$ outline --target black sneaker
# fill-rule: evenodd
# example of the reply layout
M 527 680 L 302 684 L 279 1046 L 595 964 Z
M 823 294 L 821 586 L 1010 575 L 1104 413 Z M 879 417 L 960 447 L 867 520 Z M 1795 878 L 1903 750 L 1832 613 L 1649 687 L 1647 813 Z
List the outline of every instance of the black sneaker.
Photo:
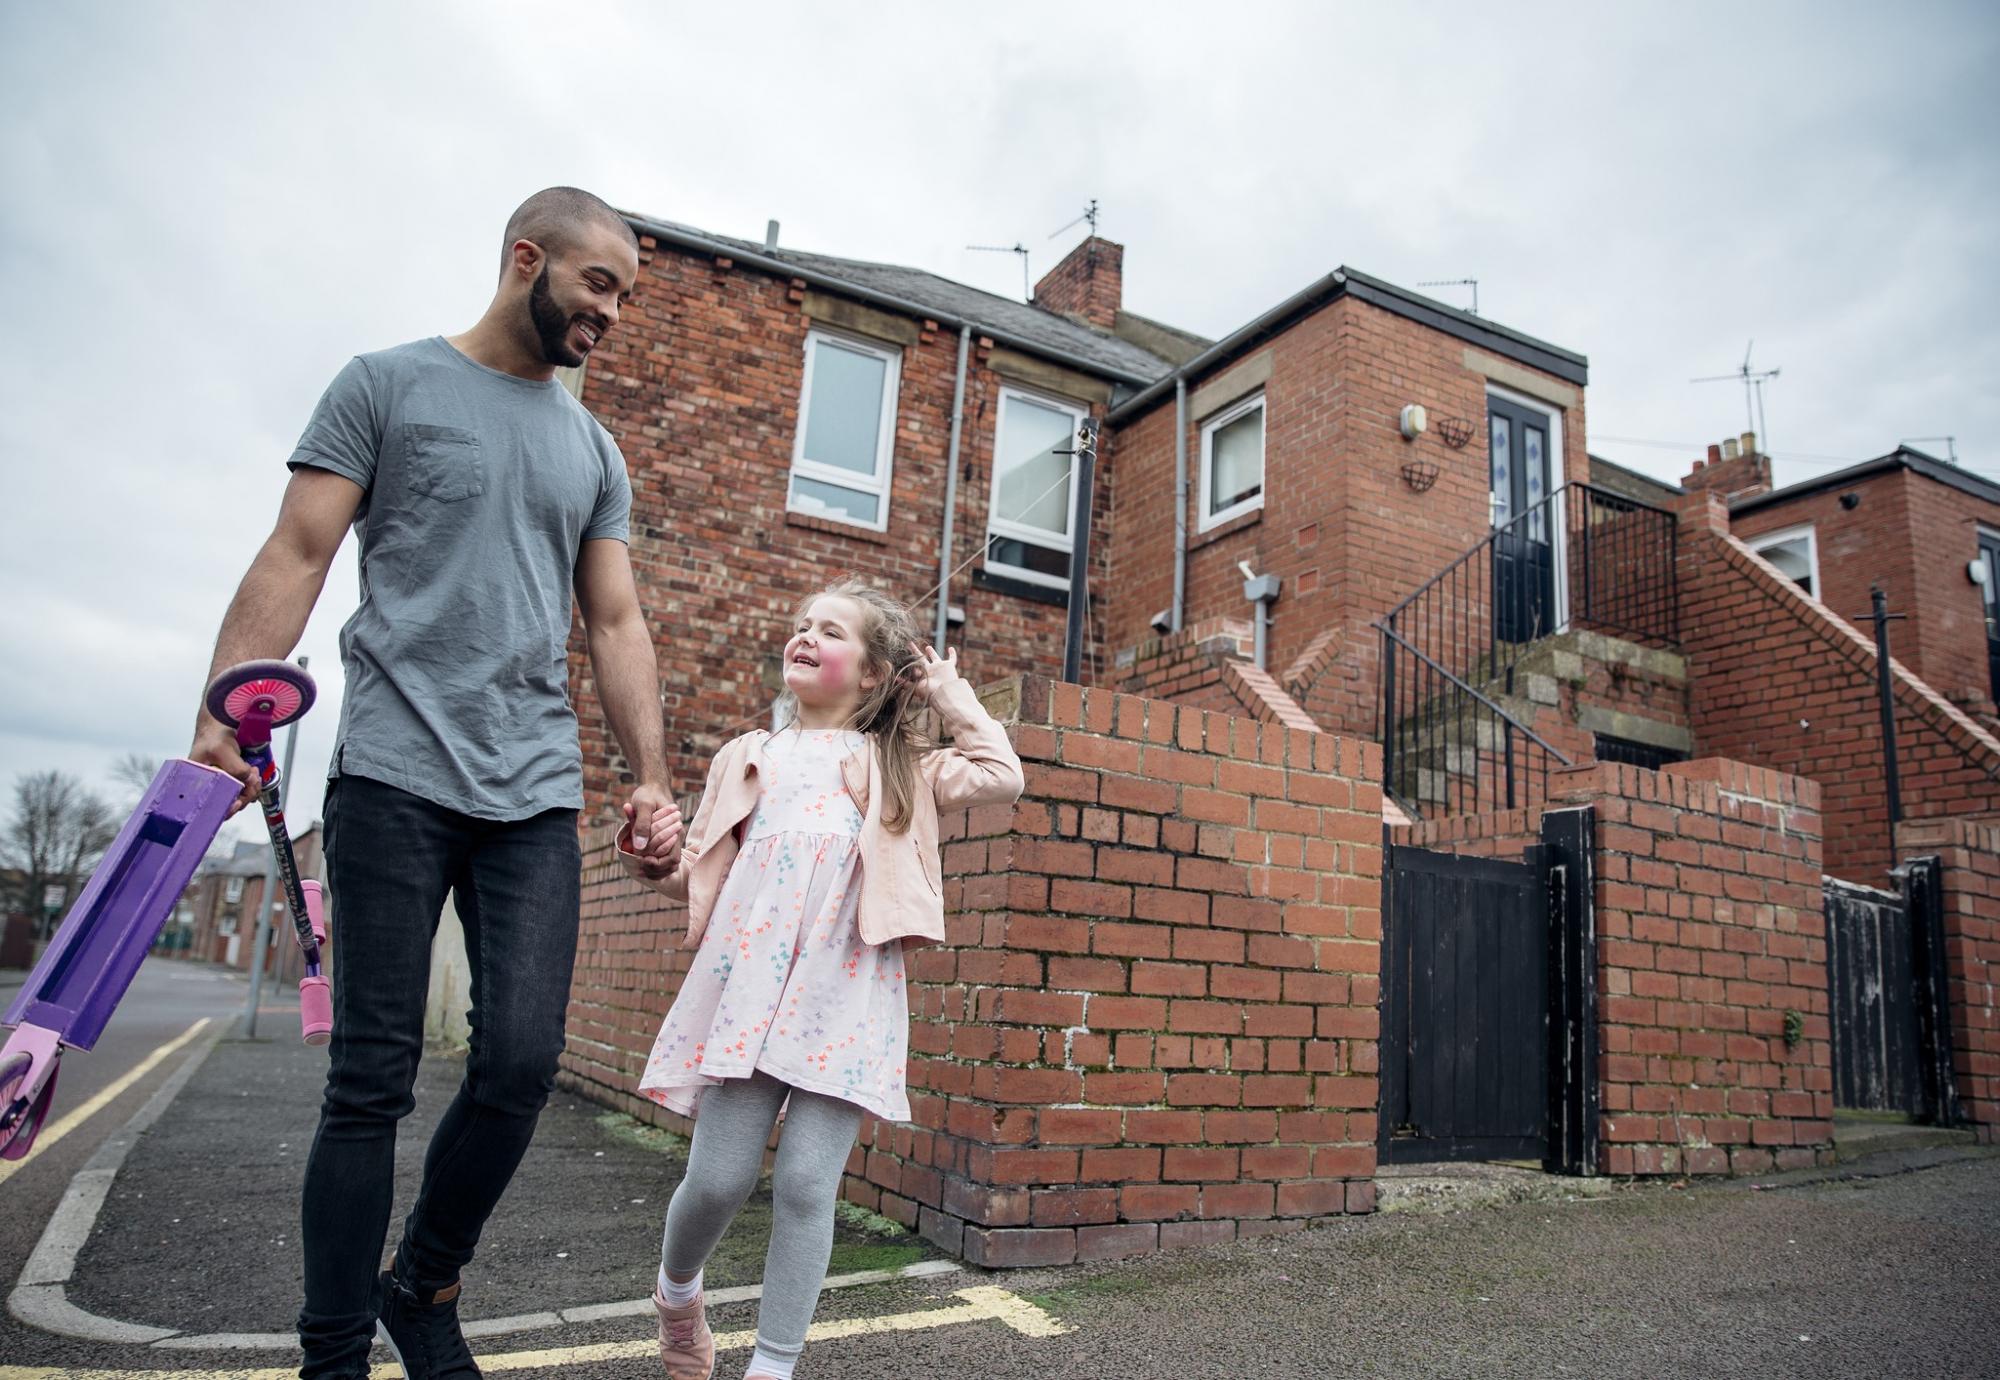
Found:
M 386 1343 L 408 1380 L 480 1380 L 481 1374 L 464 1340 L 456 1313 L 461 1285 L 457 1282 L 427 1297 L 419 1296 L 397 1279 L 392 1271 L 384 1271 L 378 1281 L 377 1336 Z

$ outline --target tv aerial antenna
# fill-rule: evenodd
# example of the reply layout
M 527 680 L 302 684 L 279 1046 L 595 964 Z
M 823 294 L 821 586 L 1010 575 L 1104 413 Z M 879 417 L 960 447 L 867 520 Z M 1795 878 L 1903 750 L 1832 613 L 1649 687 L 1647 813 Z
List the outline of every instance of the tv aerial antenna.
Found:
M 1098 229 L 1099 209 L 1098 199 L 1091 197 L 1082 213 L 1050 234 L 1048 238 L 1053 239 L 1080 223 L 1088 222 L 1090 236 L 1095 237 Z
M 1011 253 L 1019 256 L 1023 278 L 1023 294 L 1024 302 L 1032 297 L 1029 264 L 1029 251 L 1026 246 L 1018 242 L 1010 246 L 974 245 L 965 246 L 969 250 L 983 252 L 1000 252 Z
M 1471 291 L 1470 315 L 1479 315 L 1478 294 L 1478 282 L 1476 278 L 1467 277 L 1459 279 L 1445 280 L 1430 280 L 1417 283 L 1416 286 L 1468 286 Z
M 1745 388 L 1746 428 L 1756 431 L 1764 454 L 1770 454 L 1770 443 L 1764 416 L 1763 387 L 1766 382 L 1779 376 L 1781 371 L 1777 366 L 1763 371 L 1752 367 L 1753 337 L 1747 346 L 1743 362 L 1732 372 L 1724 375 L 1708 376 L 1692 379 L 1693 383 L 1724 381 L 1740 381 Z

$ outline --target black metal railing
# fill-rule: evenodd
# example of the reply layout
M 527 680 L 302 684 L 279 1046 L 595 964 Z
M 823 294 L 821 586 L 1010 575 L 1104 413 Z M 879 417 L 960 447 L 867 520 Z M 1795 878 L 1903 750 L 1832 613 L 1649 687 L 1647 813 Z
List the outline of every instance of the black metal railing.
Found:
M 1380 700 L 1386 788 L 1408 812 L 1424 817 L 1523 807 L 1544 798 L 1550 766 L 1569 764 L 1565 755 L 1528 727 L 1533 710 L 1518 698 L 1520 664 L 1539 640 L 1564 629 L 1594 630 L 1653 646 L 1678 646 L 1677 523 L 1672 513 L 1584 484 L 1567 484 L 1509 520 L 1392 609 L 1378 624 L 1382 637 Z

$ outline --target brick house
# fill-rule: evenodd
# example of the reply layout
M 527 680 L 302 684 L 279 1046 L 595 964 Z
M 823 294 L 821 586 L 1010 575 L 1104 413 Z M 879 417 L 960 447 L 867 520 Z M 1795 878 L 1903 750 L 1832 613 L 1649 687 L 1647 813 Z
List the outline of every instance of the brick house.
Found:
M 250 970 L 258 912 L 264 900 L 264 879 L 271 852 L 268 840 L 261 837 L 239 840 L 229 854 L 203 861 L 155 949 L 178 957 L 227 966 L 246 973 Z M 292 935 L 289 910 L 284 907 L 282 895 L 274 891 L 270 934 L 265 971 L 268 979 L 294 985 L 303 974 L 303 960 Z M 323 830 L 317 821 L 293 838 L 294 855 L 302 877 L 324 879 Z
M 1215 342 L 1127 311 L 1121 245 L 1086 239 L 1019 304 L 913 269 L 817 255 L 633 216 L 643 250 L 637 302 L 571 386 L 620 441 L 633 472 L 633 563 L 661 642 L 672 771 L 692 787 L 721 741 L 771 715 L 782 615 L 819 581 L 860 570 L 910 598 L 958 645 L 1029 766 L 1026 798 L 947 825 L 948 945 L 913 955 L 912 1127 L 869 1126 L 846 1191 L 981 1264 L 1037 1264 L 1295 1229 L 1318 1216 L 1372 1209 L 1378 1162 L 1443 1153 L 1533 1154 L 1568 1172 L 1752 1172 L 1826 1157 L 1843 1039 L 1874 1015 L 1836 1010 L 1848 961 L 1829 951 L 1829 905 L 1888 905 L 1887 866 L 1904 858 L 1881 818 L 1873 645 L 1732 530 L 1763 518 L 1753 494 L 1732 514 L 1710 465 L 1679 489 L 1588 456 L 1585 357 L 1346 268 L 1329 274 Z M 1958 1068 L 1962 1107 L 1991 1127 L 2000 1045 L 1989 1025 L 2000 931 L 1966 840 L 2000 807 L 2000 740 L 1902 663 L 1890 678 L 1905 765 L 1906 838 L 1937 843 L 1938 975 L 1927 1047 Z M 673 945 L 679 919 L 619 875 L 603 834 L 625 778 L 575 637 L 570 664 L 586 758 L 585 914 L 563 1078 L 650 1121 L 672 1119 L 631 1089 L 689 956 Z M 1083 418 L 1103 427 L 1091 512 L 1082 686 L 1060 685 L 1075 478 L 1064 449 Z M 1496 1031 L 1530 1077 L 1460 1063 L 1465 1087 L 1512 1087 L 1518 1106 L 1435 1111 L 1438 1011 Z M 1459 913 L 1508 937 L 1453 990 L 1422 991 L 1411 926 Z M 1475 1111 L 1522 1124 L 1435 1130 Z
M 1905 446 L 1887 455 L 1780 489 L 1772 489 L 1766 457 L 1735 461 L 1735 477 L 1727 479 L 1731 530 L 1810 594 L 1854 623 L 1866 623 L 1872 585 L 1884 588 L 1891 610 L 1906 616 L 1893 631 L 1893 654 L 1949 701 L 1993 727 L 2000 727 L 1994 699 L 2000 694 L 2000 484 Z M 1693 477 L 1716 472 L 1719 456 Z

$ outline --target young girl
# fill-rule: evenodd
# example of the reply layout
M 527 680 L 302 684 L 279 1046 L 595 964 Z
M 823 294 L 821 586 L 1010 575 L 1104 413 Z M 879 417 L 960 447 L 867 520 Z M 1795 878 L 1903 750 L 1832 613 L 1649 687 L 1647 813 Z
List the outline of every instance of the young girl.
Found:
M 702 1300 L 702 1266 L 757 1182 L 766 1144 L 782 1106 L 786 1115 L 773 1175 L 773 1221 L 749 1380 L 792 1380 L 830 1257 L 837 1189 L 864 1113 L 906 1122 L 907 1001 L 902 948 L 944 939 L 938 833 L 940 811 L 1016 799 L 1024 785 L 1019 760 L 956 666 L 956 654 L 919 646 L 908 609 L 866 583 L 844 580 L 802 606 L 782 658 L 790 721 L 777 733 L 753 732 L 724 745 L 710 768 L 705 792 L 676 863 L 656 863 L 632 852 L 631 823 L 619 838 L 627 868 L 688 908 L 687 944 L 698 951 L 653 1048 L 639 1088 L 657 1103 L 697 1118 L 687 1172 L 668 1206 L 656 1295 L 663 1363 L 669 1380 L 710 1380 L 715 1351 Z M 926 704 L 938 714 L 953 746 L 935 749 L 920 738 L 916 722 Z M 648 831 L 670 830 L 664 810 Z

